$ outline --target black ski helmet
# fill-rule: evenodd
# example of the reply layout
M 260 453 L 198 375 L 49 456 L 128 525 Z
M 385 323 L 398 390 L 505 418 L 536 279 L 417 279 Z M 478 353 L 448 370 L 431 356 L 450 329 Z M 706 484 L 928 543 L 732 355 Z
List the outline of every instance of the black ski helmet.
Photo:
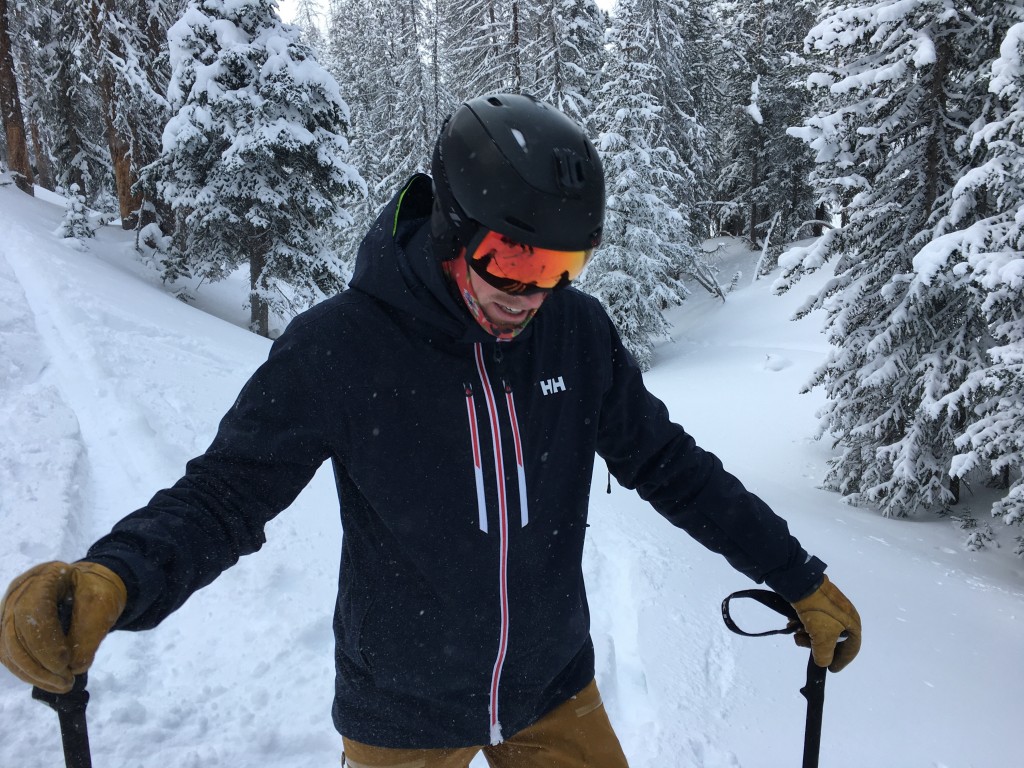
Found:
M 602 165 L 596 149 L 579 126 L 559 110 L 531 96 L 504 93 L 474 98 L 461 105 L 445 122 L 435 145 L 432 164 L 435 192 L 434 237 L 447 233 L 464 247 L 481 227 L 495 231 L 521 243 L 544 248 L 570 251 L 592 249 L 600 243 L 604 218 L 605 188 Z

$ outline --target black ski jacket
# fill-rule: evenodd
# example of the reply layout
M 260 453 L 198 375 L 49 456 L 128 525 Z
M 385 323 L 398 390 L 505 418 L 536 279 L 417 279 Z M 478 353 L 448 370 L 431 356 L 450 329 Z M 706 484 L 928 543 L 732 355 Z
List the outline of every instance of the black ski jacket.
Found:
M 509 343 L 485 334 L 449 290 L 429 238 L 430 179 L 417 175 L 383 212 L 361 246 L 350 289 L 295 318 L 224 418 L 208 451 L 188 463 L 185 477 L 127 517 L 90 549 L 86 559 L 104 564 L 124 578 L 130 598 L 116 628 L 134 630 L 153 627 L 240 557 L 261 548 L 265 524 L 293 501 L 325 459 L 333 461 L 343 525 L 341 568 L 334 624 L 336 643 L 335 725 L 348 738 L 379 746 L 421 748 L 484 745 L 512 736 L 582 689 L 595 674 L 581 561 L 595 455 L 600 455 L 619 484 L 635 490 L 661 514 L 757 582 L 765 582 L 792 602 L 819 584 L 825 565 L 804 551 L 785 523 L 671 420 L 663 404 L 645 389 L 640 372 L 598 301 L 570 287 L 550 295 L 526 330 Z

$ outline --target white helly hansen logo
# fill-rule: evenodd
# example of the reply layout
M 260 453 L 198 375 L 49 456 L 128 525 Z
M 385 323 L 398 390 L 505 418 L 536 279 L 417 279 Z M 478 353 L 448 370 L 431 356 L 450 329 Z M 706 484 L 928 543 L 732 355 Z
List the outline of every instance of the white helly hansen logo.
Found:
M 560 376 L 556 379 L 552 379 L 544 380 L 539 382 L 542 392 L 544 396 L 555 393 L 565 391 L 566 387 L 562 376 Z

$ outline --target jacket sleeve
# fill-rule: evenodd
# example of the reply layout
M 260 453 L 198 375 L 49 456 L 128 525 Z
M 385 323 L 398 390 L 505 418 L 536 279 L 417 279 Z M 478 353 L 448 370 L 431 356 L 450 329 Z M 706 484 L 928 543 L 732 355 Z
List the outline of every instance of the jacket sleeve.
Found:
M 126 516 L 89 549 L 85 559 L 108 566 L 124 580 L 130 597 L 116 628 L 134 630 L 152 628 L 183 604 L 190 594 L 213 581 L 221 572 L 264 544 L 264 525 L 293 501 L 328 456 L 314 405 L 323 398 L 312 396 L 310 383 L 316 363 L 315 342 L 302 341 L 311 334 L 285 332 L 273 346 L 267 361 L 251 377 L 222 421 L 214 440 L 205 453 L 187 463 L 185 474 L 173 487 L 159 491 L 146 506 Z
M 602 407 L 597 449 L 620 484 L 636 491 L 675 526 L 683 529 L 706 548 L 723 555 L 733 567 L 758 583 L 765 583 L 791 603 L 807 595 L 820 583 L 826 565 L 816 557 L 810 557 L 790 531 L 786 521 L 773 512 L 769 506 L 723 468 L 721 461 L 713 454 L 700 448 L 692 437 L 670 419 L 665 405 L 645 388 L 639 367 L 611 328 L 612 374 Z

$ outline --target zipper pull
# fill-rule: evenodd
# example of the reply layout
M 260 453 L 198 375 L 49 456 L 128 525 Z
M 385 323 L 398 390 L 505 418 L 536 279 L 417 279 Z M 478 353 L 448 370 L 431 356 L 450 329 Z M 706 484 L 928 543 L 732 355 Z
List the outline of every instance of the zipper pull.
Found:
M 494 351 L 493 358 L 495 363 L 499 366 L 501 366 L 504 360 L 504 357 L 502 349 L 501 342 L 497 342 L 494 346 Z

